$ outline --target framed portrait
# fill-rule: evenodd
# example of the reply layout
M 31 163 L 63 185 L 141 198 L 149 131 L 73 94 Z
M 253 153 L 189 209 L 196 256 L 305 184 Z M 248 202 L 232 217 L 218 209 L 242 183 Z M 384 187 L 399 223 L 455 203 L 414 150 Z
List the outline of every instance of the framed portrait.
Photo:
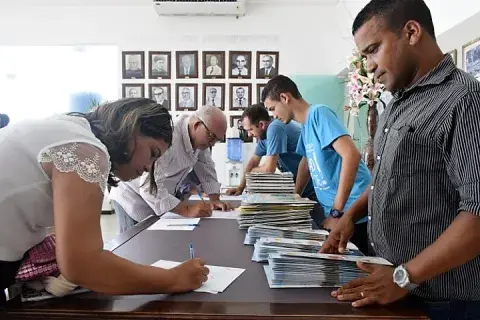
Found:
M 267 51 L 257 51 L 257 60 L 256 77 L 260 79 L 269 79 L 277 75 L 278 75 L 279 65 L 279 52 Z
M 252 86 L 249 82 L 248 84 L 244 83 L 242 84 L 238 83 L 230 83 L 230 110 L 235 111 L 242 111 L 251 105 L 251 97 L 252 95 L 251 90 Z
M 208 79 L 225 78 L 225 52 L 221 51 L 203 51 L 203 78 Z
M 264 87 L 265 89 L 266 84 L 257 84 L 257 92 L 256 90 L 257 96 L 256 103 L 260 103 L 262 102 L 261 100 Z
M 149 98 L 155 101 L 170 111 L 171 109 L 171 88 L 170 84 L 148 84 L 149 88 L 148 92 L 149 94 Z
M 145 79 L 145 55 L 143 51 L 122 51 L 122 79 Z
M 253 142 L 253 137 L 249 137 L 247 131 L 243 128 L 243 124 L 241 119 L 241 115 L 233 115 L 231 116 L 230 117 L 230 127 L 235 127 L 239 130 L 240 138 L 243 141 L 248 143 L 249 142 Z
M 193 111 L 197 110 L 197 94 L 198 84 L 186 84 L 176 83 L 176 111 Z
M 478 38 L 469 42 L 462 47 L 463 63 L 463 69 L 468 73 L 474 76 L 478 80 L 480 81 L 480 38 Z
M 176 54 L 177 78 L 183 79 L 190 78 L 198 78 L 198 51 L 177 51 Z
M 122 97 L 125 98 L 138 98 L 145 97 L 144 86 L 144 84 L 122 84 Z
M 215 106 L 221 109 L 221 110 L 225 110 L 225 83 L 203 83 L 203 105 Z
M 250 79 L 251 77 L 252 53 L 249 51 L 229 51 L 229 64 L 230 62 L 229 71 L 229 77 L 231 78 Z
M 171 79 L 171 52 L 159 51 L 149 51 L 149 79 Z
M 458 50 L 454 49 L 448 52 L 448 53 L 452 58 L 454 62 L 455 65 L 457 65 L 457 51 Z

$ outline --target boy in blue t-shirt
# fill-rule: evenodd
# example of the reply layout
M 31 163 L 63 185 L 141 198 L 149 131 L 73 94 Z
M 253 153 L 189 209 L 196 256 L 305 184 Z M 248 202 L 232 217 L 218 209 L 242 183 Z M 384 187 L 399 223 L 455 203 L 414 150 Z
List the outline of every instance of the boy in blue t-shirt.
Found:
M 286 124 L 278 120 L 272 120 L 267 110 L 263 104 L 256 104 L 247 108 L 242 115 L 242 119 L 243 127 L 247 132 L 249 136 L 257 138 L 257 143 L 254 154 L 249 161 L 245 172 L 261 172 L 274 173 L 277 167 L 283 172 L 291 172 L 296 180 L 297 172 L 302 156 L 296 152 L 297 146 L 301 131 L 301 125 L 294 121 Z M 313 200 L 316 200 L 315 192 L 310 178 L 306 187 L 300 195 Z M 227 190 L 227 194 L 241 194 L 245 187 L 245 174 L 239 187 Z M 265 163 L 260 167 L 260 160 L 266 155 Z
M 267 84 L 262 94 L 262 99 L 269 110 L 274 112 L 276 118 L 286 124 L 294 120 L 303 124 L 301 135 L 297 147 L 297 153 L 301 154 L 306 160 L 301 163 L 297 174 L 296 191 L 303 189 L 304 182 L 311 176 L 318 201 L 320 205 L 312 217 L 317 224 L 328 230 L 332 230 L 340 218 L 361 195 L 369 185 L 371 180 L 371 175 L 363 160 L 360 153 L 347 131 L 334 112 L 325 105 L 311 105 L 303 99 L 295 83 L 286 76 L 280 75 L 271 79 Z M 366 218 L 357 222 L 351 241 L 364 253 L 368 252 L 367 226 Z M 318 210 L 324 214 L 318 214 Z

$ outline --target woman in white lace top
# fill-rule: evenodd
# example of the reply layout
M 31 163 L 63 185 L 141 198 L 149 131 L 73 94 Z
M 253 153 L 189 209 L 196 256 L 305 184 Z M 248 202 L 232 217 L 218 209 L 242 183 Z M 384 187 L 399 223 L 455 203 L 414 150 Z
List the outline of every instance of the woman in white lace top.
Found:
M 55 116 L 47 119 L 16 123 L 0 130 L 0 293 L 12 283 L 23 256 L 32 247 L 44 240 L 46 227 L 54 225 L 56 236 L 56 256 L 62 275 L 71 282 L 94 291 L 112 294 L 135 294 L 181 292 L 196 289 L 207 279 L 208 270 L 200 259 L 192 259 L 173 269 L 164 269 L 133 263 L 104 250 L 100 226 L 100 218 L 103 194 L 107 184 L 115 185 L 118 179 L 125 181 L 133 179 L 152 168 L 154 163 L 170 146 L 172 139 L 172 124 L 171 117 L 167 110 L 151 100 L 142 98 L 129 98 L 105 104 L 86 114 L 76 114 Z

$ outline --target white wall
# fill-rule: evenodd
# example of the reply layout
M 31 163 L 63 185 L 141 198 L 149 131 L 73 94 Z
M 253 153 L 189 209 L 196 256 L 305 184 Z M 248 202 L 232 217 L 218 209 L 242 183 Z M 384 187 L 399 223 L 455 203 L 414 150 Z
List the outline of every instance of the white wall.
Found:
M 140 1 L 139 5 L 124 5 L 133 3 L 119 0 L 119 4 L 102 5 L 106 0 L 79 5 L 83 1 L 76 1 L 77 5 L 61 5 L 63 1 L 51 1 L 46 5 L 32 5 L 33 1 L 26 1 L 27 5 L 23 5 L 19 2 L 0 0 L 0 45 L 86 45 L 105 44 L 118 46 L 118 67 L 121 71 L 121 50 L 144 50 L 148 61 L 147 51 L 204 50 L 246 50 L 250 51 L 267 50 L 280 51 L 280 72 L 288 75 L 295 74 L 305 74 L 312 75 L 333 73 L 344 65 L 345 57 L 339 51 L 349 52 L 351 45 L 350 39 L 342 39 L 341 25 L 343 20 L 349 17 L 343 6 L 322 6 L 320 1 L 294 1 L 294 5 L 284 4 L 270 5 L 266 3 L 249 4 L 247 16 L 238 19 L 231 17 L 159 17 L 150 2 Z M 213 151 L 219 178 L 222 184 L 226 184 L 226 144 L 218 144 Z M 146 93 L 149 83 L 167 82 L 172 84 L 172 96 L 174 91 L 176 80 L 132 80 L 124 81 L 118 79 L 118 96 L 121 97 L 121 83 L 144 83 Z M 214 80 L 214 82 L 245 82 L 252 83 L 253 102 L 256 98 L 256 84 L 267 82 L 263 80 L 226 80 Z M 244 144 L 243 158 L 246 162 L 253 153 L 254 144 Z M 201 79 L 183 79 L 177 82 L 189 83 L 202 83 Z M 231 112 L 230 114 L 241 114 L 241 112 Z M 31 63 L 41 63 L 32 59 Z M 253 64 L 257 60 L 253 56 Z M 172 58 L 175 63 L 174 52 Z
M 471 41 L 480 37 L 480 12 L 474 15 L 438 36 L 437 40 L 440 47 L 445 53 L 455 49 L 457 50 L 457 67 L 463 69 L 462 57 L 463 55 L 462 46 Z
M 122 49 L 168 50 L 187 49 L 208 49 L 215 50 L 246 49 L 259 50 L 272 49 L 281 51 L 280 64 L 281 72 L 288 74 L 335 74 L 345 63 L 345 55 L 338 52 L 348 52 L 351 47 L 351 39 L 343 39 L 344 21 L 350 19 L 349 14 L 343 6 L 328 6 L 294 1 L 292 5 L 285 4 L 271 5 L 267 3 L 249 4 L 247 16 L 238 19 L 231 17 L 158 17 L 152 5 L 115 5 L 107 6 L 97 5 L 75 6 L 34 6 L 6 5 L 0 6 L 0 45 L 47 45 L 112 44 L 117 45 Z

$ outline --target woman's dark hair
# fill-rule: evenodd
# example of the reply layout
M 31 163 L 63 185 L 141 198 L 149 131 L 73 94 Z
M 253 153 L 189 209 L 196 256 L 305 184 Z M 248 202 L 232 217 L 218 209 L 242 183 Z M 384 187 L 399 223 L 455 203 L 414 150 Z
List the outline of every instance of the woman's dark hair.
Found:
M 106 146 L 110 156 L 111 166 L 111 171 L 108 178 L 108 184 L 111 186 L 117 186 L 119 180 L 114 176 L 113 172 L 120 165 L 131 162 L 132 153 L 135 148 L 135 134 L 138 132 L 145 136 L 166 141 L 170 147 L 172 142 L 173 128 L 172 118 L 167 109 L 150 99 L 144 98 L 126 98 L 117 101 L 105 103 L 96 107 L 88 113 L 70 113 L 70 115 L 84 117 L 90 124 L 93 134 Z M 154 163 L 150 172 L 150 188 L 153 193 L 157 190 L 154 177 Z
M 0 112 L 0 128 L 6 127 L 9 124 L 10 120 L 9 116 L 6 114 L 1 114 Z

